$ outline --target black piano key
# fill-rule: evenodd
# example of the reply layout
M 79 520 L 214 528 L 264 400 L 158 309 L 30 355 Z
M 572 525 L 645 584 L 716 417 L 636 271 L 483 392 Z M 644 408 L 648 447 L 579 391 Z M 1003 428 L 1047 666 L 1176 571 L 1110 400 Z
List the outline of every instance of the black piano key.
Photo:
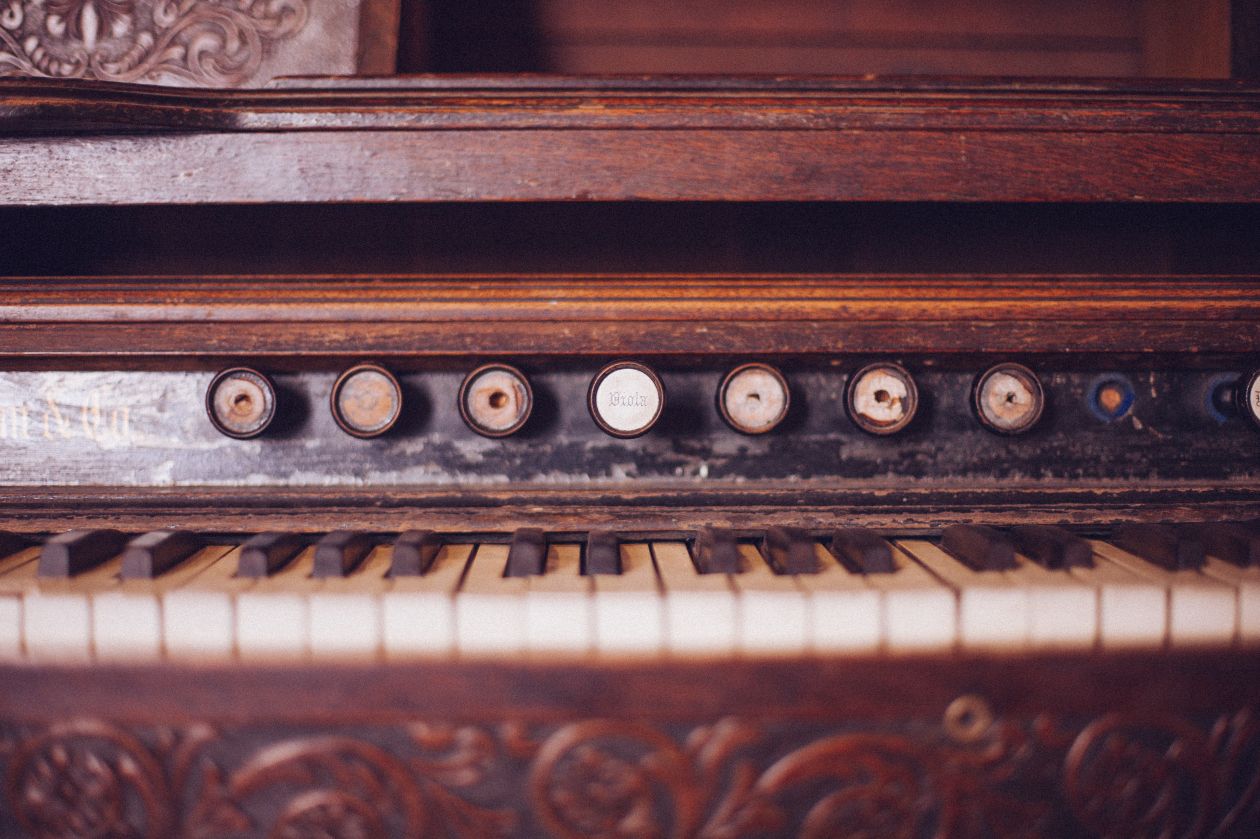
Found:
M 1062 528 L 1044 525 L 1025 525 L 1011 528 L 1011 535 L 1019 551 L 1040 565 L 1050 570 L 1064 570 L 1076 567 L 1093 567 L 1093 551 L 1089 542 Z
M 1158 524 L 1126 524 L 1117 526 L 1113 532 L 1111 541 L 1117 546 L 1167 570 L 1188 570 L 1201 568 L 1205 561 L 1203 543 L 1198 539 L 1168 525 Z
M 45 542 L 42 548 L 37 571 L 39 577 L 50 578 L 67 578 L 83 572 L 120 553 L 126 544 L 126 536 L 117 530 L 107 529 L 75 530 L 59 535 Z
M 400 534 L 394 545 L 390 573 L 390 577 L 417 576 L 425 574 L 432 565 L 441 547 L 441 539 L 436 533 L 426 530 L 410 530 Z
M 191 532 L 177 530 L 160 530 L 144 534 L 130 541 L 124 550 L 120 575 L 122 579 L 152 579 L 160 575 L 196 552 L 200 545 L 198 538 Z
M 590 531 L 587 536 L 586 548 L 582 573 L 587 575 L 604 574 L 620 574 L 622 569 L 620 553 L 620 541 L 616 533 L 609 531 Z
M 241 550 L 236 573 L 237 577 L 260 578 L 268 576 L 281 568 L 302 548 L 303 542 L 300 534 L 289 532 L 268 532 L 257 534 L 245 543 Z
M 31 545 L 31 540 L 27 537 L 21 534 L 14 533 L 7 531 L 0 531 L 0 557 L 5 557 L 27 548 Z
M 505 577 L 525 577 L 544 574 L 546 569 L 547 543 L 544 532 L 537 528 L 518 528 L 513 534 L 509 549 L 507 563 L 504 573 Z
M 724 528 L 710 527 L 705 526 L 699 530 L 695 539 L 695 563 L 700 574 L 721 573 L 736 574 L 742 572 L 742 564 L 738 543 L 731 531 Z
M 890 545 L 878 534 L 866 528 L 842 528 L 834 532 L 830 549 L 840 563 L 851 572 L 860 574 L 887 573 L 896 572 Z
M 766 531 L 761 545 L 762 553 L 768 563 L 780 574 L 815 574 L 820 570 L 815 548 L 815 541 L 804 531 L 796 528 L 780 527 L 772 527 Z
M 994 528 L 978 525 L 960 524 L 947 527 L 942 531 L 941 546 L 946 551 L 973 570 L 980 572 L 1010 570 L 1017 567 L 1014 543 Z
M 357 531 L 342 530 L 328 533 L 316 544 L 312 576 L 317 578 L 336 577 L 343 577 L 350 573 L 374 547 L 374 542 L 370 534 Z
M 1225 522 L 1186 524 L 1181 527 L 1186 536 L 1201 542 L 1206 553 L 1241 567 L 1260 566 L 1260 529 L 1244 524 Z

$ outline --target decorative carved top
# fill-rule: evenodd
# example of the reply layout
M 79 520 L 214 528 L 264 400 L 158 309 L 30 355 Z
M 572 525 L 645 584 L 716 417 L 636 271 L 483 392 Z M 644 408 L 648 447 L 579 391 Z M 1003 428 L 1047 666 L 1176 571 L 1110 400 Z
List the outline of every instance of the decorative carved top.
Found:
M 253 79 L 271 43 L 290 38 L 305 26 L 309 11 L 309 0 L 0 0 L 0 76 L 29 76 L 220 87 L 239 86 Z

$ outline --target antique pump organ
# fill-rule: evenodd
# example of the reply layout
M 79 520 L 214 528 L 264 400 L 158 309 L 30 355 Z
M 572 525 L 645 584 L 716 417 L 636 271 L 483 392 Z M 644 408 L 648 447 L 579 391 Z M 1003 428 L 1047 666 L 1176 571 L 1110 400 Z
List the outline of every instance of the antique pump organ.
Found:
M 0 24 L 0 303 L 0 834 L 43 836 L 273 836 L 1254 835 L 1260 824 L 1260 291 L 1260 89 L 1241 81 L 895 79 L 805 76 L 391 75 L 398 9 L 295 2 L 244 6 L 201 0 L 184 4 L 14 4 Z

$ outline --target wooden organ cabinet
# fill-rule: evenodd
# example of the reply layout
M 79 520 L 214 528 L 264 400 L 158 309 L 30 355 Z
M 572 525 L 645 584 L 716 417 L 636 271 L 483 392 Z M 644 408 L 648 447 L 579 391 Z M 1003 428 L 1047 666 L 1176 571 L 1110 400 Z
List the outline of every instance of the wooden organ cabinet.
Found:
M 1074 4 L 1105 35 L 1012 36 L 976 4 L 956 4 L 987 36 L 909 34 L 905 4 L 858 3 L 901 44 L 883 53 L 843 26 L 764 70 L 815 70 L 854 51 L 870 69 L 935 69 L 946 52 L 969 74 L 1067 63 L 1068 74 L 1219 76 L 1215 79 L 1007 79 L 780 75 L 393 75 L 393 70 L 469 69 L 414 35 L 423 22 L 462 20 L 454 4 L 337 6 L 322 0 L 12 1 L 0 8 L 0 753 L 0 835 L 48 837 L 270 837 L 1257 836 L 1260 821 L 1260 88 L 1226 76 L 1254 70 L 1255 14 L 1242 2 L 1202 5 L 1233 24 L 1233 48 L 1196 48 L 1192 66 L 1167 59 L 1170 32 L 1200 45 L 1185 3 L 1154 29 L 1107 10 L 1164 8 L 1154 1 Z M 549 3 L 539 55 L 488 50 L 515 70 L 674 69 L 701 5 Z M 760 36 L 791 40 L 740 0 L 689 69 L 746 69 Z M 985 8 L 1043 15 L 1055 4 L 1009 0 Z M 674 34 L 643 46 L 644 14 Z M 787 3 L 801 21 L 828 4 Z

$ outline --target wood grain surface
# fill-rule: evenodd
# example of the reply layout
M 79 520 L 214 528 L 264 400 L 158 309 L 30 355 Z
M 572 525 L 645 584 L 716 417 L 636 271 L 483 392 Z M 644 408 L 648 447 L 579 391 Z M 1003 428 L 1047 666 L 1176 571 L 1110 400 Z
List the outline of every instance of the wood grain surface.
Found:
M 375 355 L 397 359 L 461 354 L 601 355 L 832 354 L 837 352 L 1050 353 L 1129 352 L 1247 352 L 1260 344 L 1260 287 L 1253 276 L 1108 276 L 602 275 L 341 276 L 306 275 L 282 277 L 11 278 L 0 282 L 0 355 L 24 360 L 110 357 L 117 360 L 175 356 L 316 358 Z
M 1254 483 L 1186 482 L 1029 482 L 1008 480 L 981 487 L 974 480 L 962 485 L 941 481 L 917 485 L 904 482 L 832 481 L 829 486 L 756 484 L 719 488 L 663 482 L 642 486 L 596 486 L 580 489 L 522 484 L 513 487 L 468 489 L 411 487 L 323 488 L 32 486 L 0 488 L 0 526 L 22 532 L 44 533 L 73 528 L 111 526 L 138 533 L 172 526 L 226 534 L 284 529 L 320 533 L 339 528 L 400 532 L 413 527 L 468 534 L 508 531 L 521 527 L 542 527 L 553 533 L 583 534 L 596 529 L 675 535 L 710 525 L 751 532 L 778 525 L 823 530 L 860 525 L 913 534 L 934 533 L 946 524 L 983 522 L 1001 526 L 1034 523 L 1087 527 L 1121 521 L 1231 521 L 1260 518 L 1260 496 Z
M 1230 82 L 1173 90 L 1135 85 L 930 85 L 896 90 L 885 83 L 819 80 L 606 82 L 602 88 L 559 79 L 501 81 L 454 79 L 297 87 L 260 92 L 179 94 L 85 84 L 43 85 L 21 80 L 0 83 L 0 133 L 43 135 L 0 140 L 5 205 L 357 201 L 588 200 L 1103 201 L 1254 201 L 1260 189 L 1255 89 Z M 47 135 L 78 134 L 71 144 Z

